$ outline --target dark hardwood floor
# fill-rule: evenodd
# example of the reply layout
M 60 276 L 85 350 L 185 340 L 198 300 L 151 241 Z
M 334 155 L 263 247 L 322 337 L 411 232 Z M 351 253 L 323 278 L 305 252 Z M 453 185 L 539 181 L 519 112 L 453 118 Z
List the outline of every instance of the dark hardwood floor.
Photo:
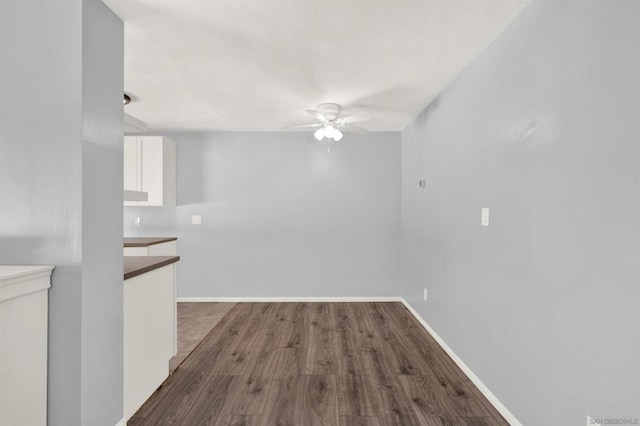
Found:
M 437 425 L 509 425 L 466 377 L 401 303 L 238 303 L 228 312 L 177 369 L 129 421 L 128 425 L 182 425 L 259 426 L 284 425 L 301 426 L 324 425 L 338 426 Z
M 171 359 L 169 364 L 171 374 L 198 345 L 226 314 L 232 309 L 235 303 L 219 303 L 181 302 L 177 304 L 177 354 Z

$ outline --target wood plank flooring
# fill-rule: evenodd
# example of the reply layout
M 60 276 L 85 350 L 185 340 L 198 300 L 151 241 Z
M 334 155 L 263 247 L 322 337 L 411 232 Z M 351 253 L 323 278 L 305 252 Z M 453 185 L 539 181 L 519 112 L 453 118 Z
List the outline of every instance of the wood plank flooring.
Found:
M 211 330 L 233 307 L 236 303 L 209 303 L 181 302 L 177 304 L 177 333 L 178 337 L 177 346 L 178 350 L 176 355 L 170 361 L 170 372 L 173 372 L 207 335 Z
M 330 426 L 509 425 L 406 309 L 401 303 L 237 303 L 220 321 L 156 392 L 129 421 L 128 425 L 251 426 L 291 425 L 296 426 L 326 425 Z

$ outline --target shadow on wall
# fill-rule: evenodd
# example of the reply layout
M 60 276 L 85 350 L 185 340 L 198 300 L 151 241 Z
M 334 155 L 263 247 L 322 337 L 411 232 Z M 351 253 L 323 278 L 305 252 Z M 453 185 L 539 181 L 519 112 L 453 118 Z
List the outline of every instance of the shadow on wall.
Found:
M 51 258 L 50 253 L 54 252 L 67 252 L 68 250 L 63 247 L 70 243 L 64 236 L 55 237 L 42 235 L 44 236 L 32 236 L 10 237 L 2 236 L 2 245 L 0 245 L 0 259 L 10 259 L 15 257 L 15 253 L 29 253 L 31 259 Z M 78 258 L 80 257 L 78 252 Z

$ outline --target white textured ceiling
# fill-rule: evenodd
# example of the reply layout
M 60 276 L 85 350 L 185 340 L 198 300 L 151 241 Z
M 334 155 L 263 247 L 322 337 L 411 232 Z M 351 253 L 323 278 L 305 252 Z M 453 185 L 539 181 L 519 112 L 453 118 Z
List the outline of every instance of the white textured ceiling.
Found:
M 104 0 L 125 22 L 125 89 L 135 100 L 124 111 L 145 122 L 151 130 L 242 130 L 276 131 L 285 127 L 314 122 L 304 111 L 324 102 L 340 103 L 344 108 L 343 115 L 370 110 L 377 120 L 362 124 L 371 130 L 401 130 L 432 100 L 528 5 L 531 0 L 125 0 Z

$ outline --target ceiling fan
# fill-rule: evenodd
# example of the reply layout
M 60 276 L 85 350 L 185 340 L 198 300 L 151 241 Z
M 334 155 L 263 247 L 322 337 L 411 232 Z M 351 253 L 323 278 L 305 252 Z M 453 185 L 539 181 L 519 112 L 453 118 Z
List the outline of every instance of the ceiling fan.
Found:
M 363 133 L 368 130 L 353 124 L 374 119 L 374 115 L 370 112 L 360 113 L 344 117 L 340 117 L 341 106 L 334 103 L 324 103 L 317 106 L 317 110 L 306 110 L 306 112 L 318 120 L 318 123 L 291 127 L 287 129 L 315 128 L 318 129 L 314 132 L 314 136 L 319 142 L 326 137 L 329 140 L 340 141 L 343 137 L 343 131 L 348 132 Z

